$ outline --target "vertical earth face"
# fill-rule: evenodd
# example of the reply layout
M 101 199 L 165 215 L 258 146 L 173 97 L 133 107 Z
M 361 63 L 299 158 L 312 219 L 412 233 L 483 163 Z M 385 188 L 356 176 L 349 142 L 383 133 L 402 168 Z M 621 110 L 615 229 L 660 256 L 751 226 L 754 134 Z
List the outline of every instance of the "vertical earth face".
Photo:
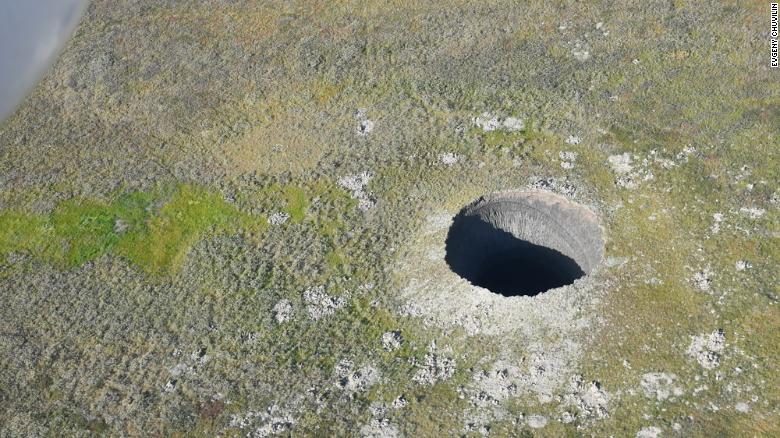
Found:
M 533 296 L 551 289 L 571 284 L 577 279 L 591 272 L 601 259 L 603 252 L 602 231 L 594 214 L 585 208 L 550 192 L 522 191 L 494 194 L 481 198 L 463 209 L 454 219 L 446 240 L 446 261 L 453 271 L 473 284 L 506 296 Z

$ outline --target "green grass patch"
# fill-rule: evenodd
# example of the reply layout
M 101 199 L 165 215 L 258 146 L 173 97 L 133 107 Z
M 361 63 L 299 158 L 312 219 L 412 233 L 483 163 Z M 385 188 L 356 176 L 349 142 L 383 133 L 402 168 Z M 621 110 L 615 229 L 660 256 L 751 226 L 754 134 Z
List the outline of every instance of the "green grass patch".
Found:
M 10 211 L 0 214 L 0 255 L 6 255 L 9 253 L 24 250 L 34 252 L 41 252 L 46 246 L 48 240 L 49 230 L 47 227 L 47 219 L 43 216 Z
M 235 207 L 229 204 L 220 197 L 203 189 L 188 185 L 181 185 L 167 203 L 148 221 L 148 225 L 138 232 L 131 234 L 119 244 L 118 252 L 144 268 L 151 273 L 160 274 L 169 272 L 180 266 L 190 247 L 208 231 L 213 228 L 215 232 L 226 231 L 234 231 L 244 223 L 251 225 L 252 218 L 239 212 Z
M 54 257 L 68 266 L 77 266 L 102 255 L 111 250 L 119 240 L 119 235 L 114 228 L 119 217 L 111 206 L 95 201 L 75 199 L 62 203 L 53 213 L 50 220 L 54 233 L 65 244 L 58 248 L 49 247 L 54 253 Z
M 302 222 L 304 220 L 309 205 L 309 201 L 307 195 L 303 189 L 295 186 L 287 186 L 284 190 L 285 197 L 287 201 L 286 211 L 290 216 L 291 220 L 296 223 Z
M 60 203 L 49 216 L 12 212 L 0 212 L 0 257 L 16 251 L 27 251 L 47 261 L 63 267 L 74 267 L 112 252 L 127 258 L 151 274 L 173 273 L 181 264 L 190 247 L 207 232 L 230 232 L 241 228 L 253 231 L 263 231 L 267 225 L 265 218 L 244 214 L 215 194 L 194 186 L 182 185 L 169 191 L 167 202 L 160 203 L 164 191 L 153 193 L 136 192 L 121 194 L 110 204 L 94 200 L 76 198 Z M 305 210 L 299 202 L 298 211 Z

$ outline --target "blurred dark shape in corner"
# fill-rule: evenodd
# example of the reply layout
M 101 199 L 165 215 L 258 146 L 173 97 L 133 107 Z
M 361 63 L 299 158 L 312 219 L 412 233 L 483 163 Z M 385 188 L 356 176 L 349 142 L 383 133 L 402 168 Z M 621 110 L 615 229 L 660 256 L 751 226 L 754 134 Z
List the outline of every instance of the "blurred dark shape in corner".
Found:
M 0 123 L 8 117 L 46 72 L 68 40 L 79 21 L 87 5 L 88 0 L 0 0 Z

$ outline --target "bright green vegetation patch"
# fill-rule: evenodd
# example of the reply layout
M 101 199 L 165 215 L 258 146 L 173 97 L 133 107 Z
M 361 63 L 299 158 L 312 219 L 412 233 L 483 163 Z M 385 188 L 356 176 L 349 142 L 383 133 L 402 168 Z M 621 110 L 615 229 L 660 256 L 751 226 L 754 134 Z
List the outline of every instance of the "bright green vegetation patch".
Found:
M 337 204 L 344 207 L 349 207 L 348 203 L 349 199 L 344 191 L 336 187 L 332 183 L 321 181 L 314 181 L 303 185 L 271 183 L 264 186 L 261 190 L 254 192 L 239 193 L 239 197 L 248 205 L 256 205 L 270 211 L 280 211 L 287 214 L 292 223 L 303 223 L 307 218 L 318 220 L 321 215 L 316 212 L 312 212 L 312 199 L 317 199 L 327 207 Z
M 53 253 L 49 255 L 69 266 L 76 266 L 100 256 L 113 248 L 120 239 L 120 235 L 115 228 L 117 223 L 122 220 L 120 215 L 110 206 L 96 201 L 75 199 L 62 203 L 52 214 L 50 220 L 54 242 L 61 241 L 59 248 L 49 247 Z
M 177 269 L 191 246 L 208 231 L 221 232 L 233 231 L 239 228 L 262 231 L 266 225 L 264 218 L 244 214 L 218 196 L 203 189 L 188 185 L 179 185 L 166 196 L 165 191 L 154 193 L 133 192 L 120 195 L 110 204 L 88 199 L 74 199 L 63 202 L 48 216 L 32 215 L 19 212 L 4 212 L 0 214 L 0 255 L 4 256 L 17 251 L 28 251 L 46 261 L 65 267 L 75 267 L 110 252 L 123 256 L 153 274 L 171 273 Z
M 297 223 L 304 220 L 309 203 L 306 194 L 302 189 L 292 186 L 288 186 L 285 190 L 285 196 L 287 200 L 287 211 L 292 221 Z
M 47 221 L 43 216 L 26 214 L 14 212 L 6 212 L 0 215 L 0 254 L 5 255 L 11 252 L 24 250 L 31 251 L 39 251 L 46 246 L 47 239 L 45 238 Z
M 179 266 L 190 247 L 207 231 L 213 228 L 217 231 L 231 231 L 243 225 L 252 226 L 256 219 L 241 213 L 234 207 L 218 196 L 196 187 L 186 185 L 180 187 L 166 204 L 161 207 L 159 212 L 148 220 L 146 225 L 131 233 L 121 242 L 118 249 L 120 253 L 152 273 L 165 273 Z

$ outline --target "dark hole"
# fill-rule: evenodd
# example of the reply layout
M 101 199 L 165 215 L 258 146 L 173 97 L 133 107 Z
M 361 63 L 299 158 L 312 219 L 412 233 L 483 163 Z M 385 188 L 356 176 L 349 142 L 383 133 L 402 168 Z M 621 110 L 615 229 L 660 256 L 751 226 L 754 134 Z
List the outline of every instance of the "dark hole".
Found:
M 505 296 L 533 296 L 550 289 L 570 284 L 585 274 L 579 265 L 571 258 L 554 249 L 521 240 L 508 232 L 497 228 L 478 217 L 458 215 L 455 219 L 447 238 L 445 259 L 453 271 L 474 285 L 482 287 Z

